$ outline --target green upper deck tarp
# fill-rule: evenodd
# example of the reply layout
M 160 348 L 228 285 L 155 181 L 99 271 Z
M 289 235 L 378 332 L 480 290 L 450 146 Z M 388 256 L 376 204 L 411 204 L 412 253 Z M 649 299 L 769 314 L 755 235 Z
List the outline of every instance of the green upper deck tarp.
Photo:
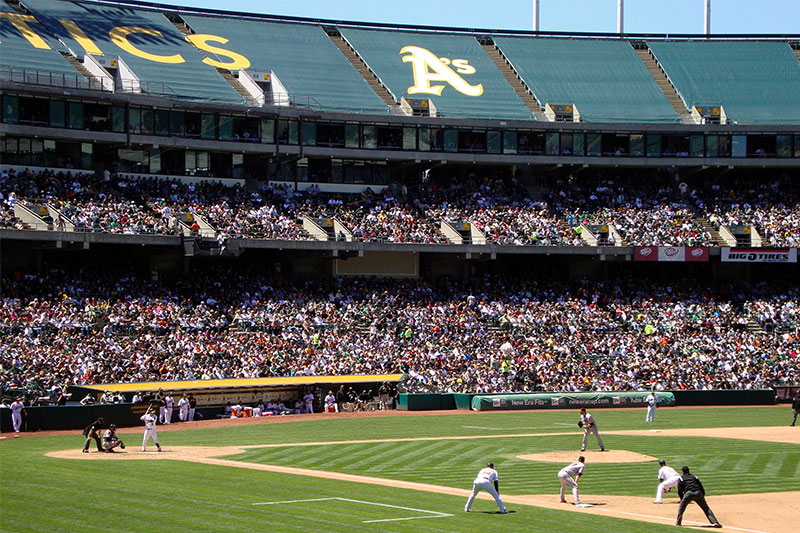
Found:
M 688 107 L 705 105 L 722 106 L 729 120 L 741 124 L 800 124 L 800 64 L 787 42 L 745 41 L 690 41 L 670 42 L 648 41 L 648 45 Z
M 87 2 L 74 2 L 58 0 L 24 0 L 24 4 L 48 30 L 81 57 L 87 52 L 80 42 L 70 33 L 61 20 L 71 21 L 86 35 L 105 56 L 120 56 L 141 80 L 143 91 L 185 99 L 201 100 L 231 104 L 243 104 L 243 99 L 213 67 L 203 63 L 204 56 L 160 13 L 147 10 L 108 6 Z M 139 52 L 135 53 L 125 50 L 113 42 L 111 31 L 122 36 Z M 148 53 L 158 59 L 147 58 Z
M 187 16 L 182 17 L 196 33 L 216 35 L 229 40 L 224 47 L 246 57 L 251 65 L 250 70 L 274 71 L 294 102 L 299 104 L 316 102 L 325 110 L 387 114 L 388 110 L 386 105 L 319 26 L 217 17 Z
M 79 74 L 59 52 L 63 48 L 56 40 L 51 38 L 40 24 L 34 21 L 25 22 L 29 28 L 35 32 L 41 40 L 37 41 L 38 47 L 25 38 L 19 29 L 14 26 L 9 18 L 2 16 L 0 20 L 0 66 L 13 68 L 15 70 L 37 71 L 41 74 L 50 73 L 66 74 L 74 77 Z M 12 14 L 12 16 L 20 15 L 4 2 L 0 1 L 0 12 Z
M 418 99 L 430 99 L 441 116 L 479 118 L 533 119 L 532 114 L 473 36 L 353 29 L 340 28 L 341 33 L 399 101 L 402 97 Z
M 583 121 L 597 122 L 677 123 L 681 120 L 641 60 L 628 42 L 613 40 L 517 37 L 495 37 L 495 42 L 542 105 L 550 104 L 575 104 Z

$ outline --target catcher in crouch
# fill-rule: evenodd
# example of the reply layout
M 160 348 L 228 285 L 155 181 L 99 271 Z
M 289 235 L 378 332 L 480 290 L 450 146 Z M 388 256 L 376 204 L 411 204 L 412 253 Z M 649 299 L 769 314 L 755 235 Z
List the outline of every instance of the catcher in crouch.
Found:
M 584 434 L 582 442 L 581 451 L 585 451 L 587 442 L 587 439 L 590 432 L 595 436 L 601 452 L 605 451 L 603 442 L 599 434 L 596 423 L 592 415 L 587 413 L 585 408 L 579 409 L 580 415 L 580 419 L 577 425 L 584 430 Z
M 116 424 L 110 424 L 108 429 L 105 432 L 103 438 L 103 451 L 110 453 L 114 453 L 114 448 L 118 446 L 122 449 L 125 449 L 125 444 L 117 437 L 116 432 Z

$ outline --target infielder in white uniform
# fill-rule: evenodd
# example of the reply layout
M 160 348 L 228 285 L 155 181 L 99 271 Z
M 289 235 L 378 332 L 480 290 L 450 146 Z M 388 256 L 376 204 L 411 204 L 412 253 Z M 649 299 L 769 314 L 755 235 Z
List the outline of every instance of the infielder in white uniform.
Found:
M 654 422 L 654 417 L 657 406 L 658 400 L 657 396 L 651 391 L 645 399 L 645 401 L 647 408 L 646 422 Z
M 584 472 L 585 466 L 585 456 L 580 456 L 577 461 L 570 464 L 559 471 L 558 476 L 561 483 L 560 496 L 560 500 L 562 503 L 566 503 L 565 492 L 566 487 L 570 487 L 572 491 L 575 505 L 580 505 L 578 481 Z
M 162 451 L 160 444 L 157 437 L 156 426 L 156 416 L 150 413 L 150 407 L 147 411 L 140 419 L 145 422 L 145 428 L 141 451 L 145 453 L 148 440 L 151 436 L 155 443 L 159 452 Z
M 19 432 L 22 426 L 22 414 L 24 413 L 27 415 L 21 396 L 20 398 L 18 398 L 10 405 L 12 422 L 13 429 L 15 433 Z
M 585 408 L 579 409 L 580 417 L 579 426 L 583 428 L 584 434 L 581 447 L 581 451 L 585 451 L 587 442 L 587 439 L 590 432 L 595 436 L 601 452 L 605 451 L 603 442 L 598 431 L 597 425 L 592 415 L 587 413 Z
M 181 398 L 178 403 L 179 411 L 179 421 L 188 421 L 189 417 L 189 401 L 185 393 Z
M 472 493 L 468 499 L 465 506 L 465 512 L 469 512 L 476 495 L 482 490 L 489 492 L 494 498 L 502 514 L 508 513 L 499 495 L 498 474 L 494 467 L 493 463 L 489 462 L 487 466 L 480 471 L 474 481 Z
M 674 469 L 666 465 L 665 459 L 659 460 L 660 469 L 658 475 L 659 484 L 657 489 L 656 498 L 653 502 L 655 504 L 662 504 L 662 498 L 664 491 L 669 492 L 673 487 L 677 487 L 679 481 L 681 477 Z

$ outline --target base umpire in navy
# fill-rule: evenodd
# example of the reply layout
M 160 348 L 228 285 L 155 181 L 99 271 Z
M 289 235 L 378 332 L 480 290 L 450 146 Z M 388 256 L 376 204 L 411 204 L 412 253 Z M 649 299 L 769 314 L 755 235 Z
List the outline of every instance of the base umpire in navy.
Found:
M 703 486 L 698 477 L 690 473 L 689 466 L 683 466 L 681 477 L 678 482 L 678 492 L 680 499 L 676 523 L 677 527 L 681 525 L 684 512 L 690 502 L 695 502 L 701 507 L 712 526 L 718 528 L 722 527 L 709 507 L 705 499 L 705 491 Z

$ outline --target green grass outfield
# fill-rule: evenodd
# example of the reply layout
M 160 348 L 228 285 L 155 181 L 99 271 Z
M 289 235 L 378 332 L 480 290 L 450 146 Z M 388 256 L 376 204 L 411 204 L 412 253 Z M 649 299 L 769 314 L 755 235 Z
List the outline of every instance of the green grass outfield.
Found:
M 494 502 L 478 499 L 471 514 L 463 513 L 464 497 L 229 467 L 167 460 L 108 460 L 84 461 L 44 457 L 44 452 L 80 448 L 83 438 L 77 430 L 74 435 L 0 440 L 0 531 L 27 531 L 590 531 L 675 531 L 674 527 L 564 511 L 509 504 L 512 515 L 496 515 Z M 491 460 L 499 471 L 502 495 L 551 494 L 557 499 L 559 484 L 555 474 L 564 465 L 518 460 L 516 455 L 548 451 L 578 451 L 581 437 L 576 426 L 577 413 L 535 411 L 344 419 L 326 419 L 160 432 L 162 446 L 225 446 L 449 436 L 483 436 L 575 432 L 571 435 L 317 445 L 251 449 L 230 459 L 412 481 L 469 489 L 477 471 Z M 664 458 L 675 468 L 688 463 L 712 495 L 800 490 L 800 445 L 714 438 L 604 435 L 606 446 Z M 644 410 L 593 410 L 601 433 L 615 430 L 788 425 L 790 410 L 786 407 L 658 409 L 655 425 L 644 423 Z M 590 460 L 580 486 L 582 494 L 651 496 L 656 488 L 657 463 L 592 464 Z M 133 450 L 138 448 L 142 432 L 122 435 Z M 252 504 L 311 499 L 319 501 L 261 505 Z

